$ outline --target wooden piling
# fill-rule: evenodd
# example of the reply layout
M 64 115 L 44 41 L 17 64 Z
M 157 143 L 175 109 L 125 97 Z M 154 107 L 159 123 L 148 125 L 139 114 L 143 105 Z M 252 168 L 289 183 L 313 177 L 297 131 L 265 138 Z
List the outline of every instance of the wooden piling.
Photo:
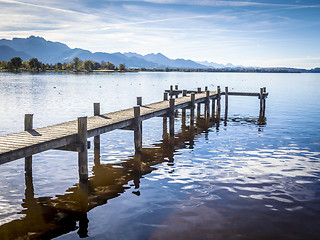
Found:
M 98 136 L 94 136 L 94 160 L 95 166 L 101 165 L 100 164 L 100 135 L 96 135 Z M 94 103 L 94 116 L 99 116 L 100 114 L 100 103 Z
M 24 126 L 24 130 L 27 131 L 29 131 L 33 129 L 33 114 L 25 114 Z M 32 155 L 30 156 L 25 157 L 25 174 L 28 175 L 32 175 Z
M 225 87 L 225 119 L 224 117 L 225 121 L 227 121 L 228 111 L 228 87 Z
M 169 93 L 170 98 L 173 98 L 173 85 L 170 85 L 170 95 Z
M 217 108 L 216 117 L 216 121 L 220 121 L 221 105 L 221 91 L 220 86 L 217 86 Z
M 197 89 L 197 93 L 201 93 L 201 87 L 198 87 Z
M 163 132 L 162 137 L 164 142 L 166 142 L 168 139 L 167 124 L 167 118 L 165 115 L 163 118 Z
M 175 90 L 178 90 L 178 85 L 175 85 Z
M 193 126 L 194 124 L 194 116 L 195 100 L 195 93 L 192 93 L 191 95 L 191 99 L 190 114 L 190 125 Z
M 88 180 L 88 159 L 87 140 L 87 117 L 79 117 L 78 120 L 78 143 L 79 143 L 83 146 L 82 151 L 78 152 L 78 161 L 79 177 L 79 181 L 83 183 L 86 183 Z
M 215 119 L 215 100 L 217 99 L 213 98 L 212 101 L 212 111 L 211 109 L 212 113 L 212 119 Z
M 208 91 L 208 86 L 205 86 L 205 91 Z
M 182 108 L 182 130 L 185 130 L 186 124 L 186 108 Z M 182 92 L 182 96 L 184 97 L 187 96 L 187 90 L 183 90 Z
M 260 112 L 259 117 L 260 119 L 264 119 L 265 117 L 265 99 L 264 94 L 266 90 L 265 88 L 260 88 L 260 93 L 259 97 L 260 101 Z
M 163 100 L 166 101 L 168 100 L 168 92 L 164 92 Z
M 142 144 L 142 136 L 141 125 L 140 110 L 140 106 L 135 106 L 134 109 L 134 139 L 135 151 L 137 152 L 141 152 Z
M 169 132 L 170 138 L 174 137 L 174 120 L 175 120 L 174 116 L 175 100 L 176 99 L 171 98 L 170 101 L 169 117 Z
M 142 106 L 142 97 L 137 97 L 137 104 L 138 106 Z
M 185 96 L 187 96 L 187 90 L 183 90 L 182 93 L 183 98 Z
M 208 120 L 210 116 L 209 103 L 210 105 L 210 91 L 206 90 L 206 94 L 205 107 L 205 118 Z

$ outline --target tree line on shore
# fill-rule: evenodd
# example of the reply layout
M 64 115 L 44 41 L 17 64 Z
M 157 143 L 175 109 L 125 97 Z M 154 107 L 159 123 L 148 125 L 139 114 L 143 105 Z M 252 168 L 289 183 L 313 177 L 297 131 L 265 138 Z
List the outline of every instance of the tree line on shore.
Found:
M 297 69 L 275 68 L 225 68 L 219 69 L 215 68 L 199 69 L 169 68 L 151 68 L 133 68 L 129 70 L 126 68 L 125 64 L 120 63 L 117 67 L 111 62 L 105 62 L 103 61 L 100 63 L 94 61 L 88 60 L 83 61 L 76 56 L 71 62 L 67 63 L 46 64 L 41 62 L 36 58 L 31 58 L 30 60 L 24 61 L 19 57 L 15 57 L 8 61 L 0 60 L 0 71 L 21 72 L 21 71 L 32 72 L 58 71 L 77 72 L 107 71 L 131 71 L 166 72 L 239 72 L 282 73 L 289 73 L 312 72 L 320 72 L 320 68 L 310 69 L 312 70 Z
M 127 70 L 125 64 L 120 64 L 116 67 L 113 63 L 109 62 L 102 62 L 100 63 L 89 60 L 83 61 L 76 56 L 71 62 L 67 63 L 61 63 L 59 62 L 55 64 L 46 64 L 41 62 L 36 58 L 31 58 L 30 60 L 24 61 L 19 57 L 14 57 L 9 61 L 3 61 L 5 60 L 0 61 L 0 69 L 2 69 L 13 72 L 26 71 L 42 72 L 49 71 L 63 71 L 86 72 L 91 72 L 95 70 L 123 71 Z

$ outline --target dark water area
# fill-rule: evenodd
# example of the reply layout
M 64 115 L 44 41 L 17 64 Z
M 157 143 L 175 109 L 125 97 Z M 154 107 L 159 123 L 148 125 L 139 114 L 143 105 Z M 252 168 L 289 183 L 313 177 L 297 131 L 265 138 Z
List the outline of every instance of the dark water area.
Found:
M 175 120 L 175 144 L 167 140 L 163 118 L 154 118 L 143 122 L 143 146 L 141 154 L 134 154 L 133 131 L 117 130 L 101 135 L 101 145 L 100 158 L 94 155 L 93 147 L 89 151 L 89 185 L 79 187 L 78 181 L 77 153 L 50 150 L 33 156 L 33 176 L 24 176 L 24 158 L 0 166 L 0 239 L 77 239 L 85 237 L 89 239 L 320 239 L 320 126 L 319 122 L 320 110 L 320 74 L 188 73 L 63 74 L 16 74 L 0 73 L 0 135 L 23 130 L 23 118 L 25 113 L 33 113 L 35 128 L 75 119 L 80 116 L 93 114 L 93 102 L 100 102 L 102 114 L 135 106 L 137 96 L 142 96 L 144 104 L 162 100 L 163 90 L 178 83 L 181 90 L 207 86 L 214 91 L 217 85 L 228 86 L 230 91 L 258 92 L 260 87 L 266 87 L 269 94 L 266 103 L 266 122 L 259 125 L 259 100 L 255 97 L 244 97 L 230 96 L 228 119 L 218 124 L 212 121 L 205 122 L 202 108 L 194 126 L 190 125 L 189 110 L 184 120 L 180 109 Z M 222 114 L 224 109 L 222 98 Z

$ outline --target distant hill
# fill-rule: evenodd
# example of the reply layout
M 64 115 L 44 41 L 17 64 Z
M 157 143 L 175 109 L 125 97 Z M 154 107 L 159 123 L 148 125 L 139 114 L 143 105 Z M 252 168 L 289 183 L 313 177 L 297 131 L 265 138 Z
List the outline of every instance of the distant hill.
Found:
M 65 44 L 57 42 L 48 41 L 41 37 L 31 36 L 27 38 L 14 38 L 11 40 L 4 39 L 0 40 L 0 46 L 4 46 L 0 50 L 0 60 L 9 60 L 13 57 L 18 56 L 25 60 L 29 59 L 33 57 L 37 58 L 44 63 L 54 64 L 58 62 L 64 63 L 65 62 L 71 62 L 73 58 L 77 57 L 83 60 L 90 60 L 98 62 L 111 62 L 117 65 L 121 63 L 125 64 L 128 68 L 160 68 L 162 69 L 167 67 L 172 68 L 200 68 L 205 69 L 207 67 L 190 60 L 179 59 L 173 60 L 168 58 L 160 53 L 156 54 L 150 54 L 143 56 L 136 53 L 128 53 L 124 54 L 120 53 L 113 53 L 97 52 L 93 53 L 87 50 L 78 48 L 72 49 Z
M 12 40 L 2 39 L 0 41 L 0 60 L 8 61 L 14 57 L 20 57 L 24 60 L 28 60 L 34 57 L 37 58 L 44 63 L 54 64 L 60 62 L 62 63 L 71 62 L 76 56 L 82 60 L 90 60 L 98 62 L 111 62 L 116 65 L 121 63 L 126 65 L 127 68 L 166 69 L 164 68 L 177 69 L 215 69 L 223 71 L 227 70 L 230 71 L 264 71 L 266 72 L 275 70 L 276 71 L 282 70 L 292 72 L 320 72 L 320 68 L 315 68 L 310 70 L 290 68 L 264 68 L 250 67 L 236 66 L 230 63 L 225 65 L 207 61 L 197 62 L 191 60 L 179 59 L 171 59 L 160 53 L 156 54 L 152 53 L 145 55 L 130 52 L 128 53 L 113 53 L 97 52 L 93 53 L 87 50 L 78 48 L 72 49 L 65 44 L 57 42 L 48 41 L 41 37 L 31 36 L 27 38 L 13 38 Z
M 0 60 L 3 60 L 8 61 L 12 58 L 18 56 L 22 59 L 24 60 L 28 60 L 32 57 L 24 52 L 18 51 L 15 50 L 10 47 L 4 45 L 0 45 Z

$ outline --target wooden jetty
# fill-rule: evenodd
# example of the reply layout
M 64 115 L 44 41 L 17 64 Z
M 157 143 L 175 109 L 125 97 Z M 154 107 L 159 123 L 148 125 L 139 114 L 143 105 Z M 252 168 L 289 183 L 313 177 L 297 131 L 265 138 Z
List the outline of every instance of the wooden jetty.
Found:
M 176 110 L 182 109 L 182 114 L 185 118 L 185 110 L 190 109 L 190 123 L 194 124 L 194 116 L 195 104 L 200 112 L 200 104 L 205 104 L 205 115 L 209 120 L 210 114 L 210 100 L 211 102 L 211 117 L 220 122 L 221 104 L 221 96 L 225 95 L 225 120 L 227 119 L 228 103 L 228 97 L 232 95 L 241 96 L 257 96 L 260 100 L 260 111 L 259 118 L 263 120 L 265 117 L 265 100 L 268 95 L 265 88 L 261 88 L 259 92 L 229 92 L 227 86 L 223 92 L 218 85 L 217 91 L 209 91 L 207 86 L 203 92 L 200 87 L 195 91 L 179 90 L 177 84 L 174 90 L 172 85 L 170 89 L 164 92 L 163 101 L 158 102 L 146 105 L 142 105 L 142 97 L 137 98 L 137 106 L 132 108 L 105 114 L 100 114 L 100 103 L 94 103 L 94 116 L 90 117 L 80 117 L 76 120 L 45 127 L 33 129 L 33 114 L 25 114 L 25 131 L 6 135 L 0 137 L 0 165 L 21 158 L 25 158 L 25 173 L 32 172 L 32 155 L 51 149 L 74 151 L 78 152 L 78 162 L 80 182 L 86 182 L 88 178 L 88 150 L 89 145 L 87 139 L 94 136 L 94 149 L 99 153 L 100 145 L 99 135 L 117 129 L 128 129 L 134 131 L 134 143 L 136 152 L 141 152 L 142 142 L 142 121 L 155 117 L 164 116 L 169 118 L 169 135 L 172 140 L 174 137 L 174 119 Z
M 83 197 L 80 190 L 80 184 L 75 184 L 71 187 L 67 189 L 63 195 L 57 195 L 50 197 L 39 197 L 34 193 L 34 189 L 32 177 L 26 175 L 25 184 L 25 197 L 22 203 L 23 210 L 17 214 L 21 214 L 21 218 L 13 220 L 0 226 L 0 239 L 50 239 L 77 230 L 79 237 L 88 237 L 88 220 L 87 212 L 100 205 L 107 204 L 109 200 L 129 191 L 139 196 L 140 192 L 140 179 L 144 176 L 156 170 L 156 165 L 167 162 L 168 166 L 174 165 L 175 152 L 180 149 L 188 148 L 192 149 L 196 143 L 195 138 L 199 135 L 204 134 L 208 134 L 210 128 L 220 125 L 213 118 L 207 119 L 205 116 L 197 115 L 194 124 L 186 124 L 186 119 L 182 114 L 180 131 L 175 133 L 174 145 L 169 144 L 170 140 L 167 133 L 167 122 L 164 120 L 162 125 L 163 131 L 162 140 L 157 142 L 148 147 L 142 147 L 141 152 L 122 160 L 121 163 L 114 163 L 100 164 L 100 156 L 95 154 L 94 159 L 95 164 L 92 169 L 93 175 L 88 180 L 88 191 L 85 197 L 86 205 L 86 211 L 83 211 L 79 203 Z

